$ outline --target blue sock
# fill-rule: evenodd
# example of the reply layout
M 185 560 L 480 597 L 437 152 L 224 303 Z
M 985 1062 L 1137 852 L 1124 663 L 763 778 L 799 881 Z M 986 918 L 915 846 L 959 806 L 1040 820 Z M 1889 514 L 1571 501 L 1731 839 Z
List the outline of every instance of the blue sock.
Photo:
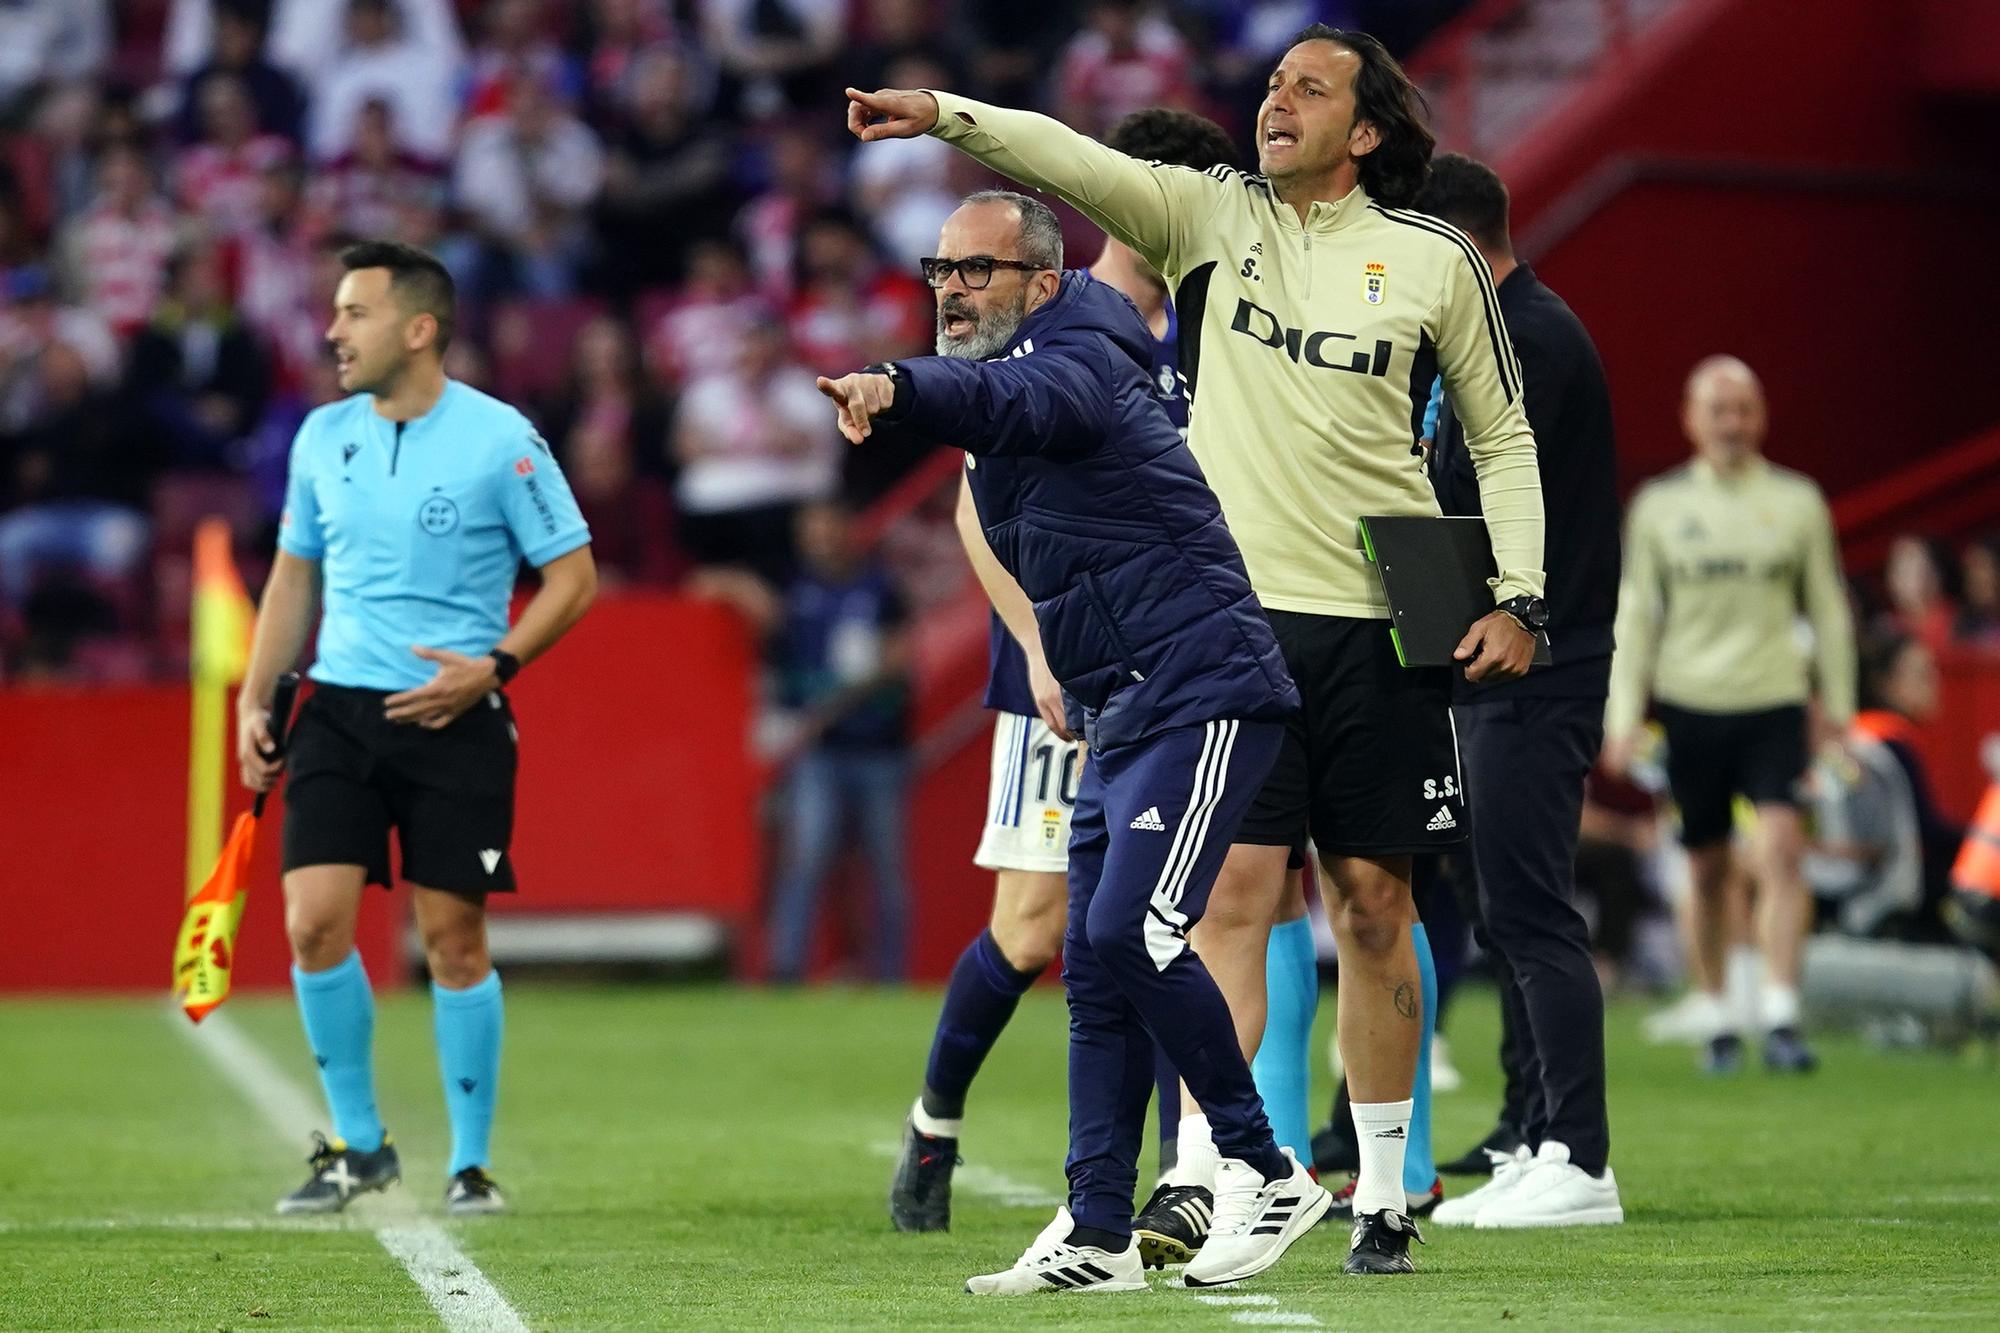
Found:
M 1412 928 L 1412 938 L 1420 973 L 1422 1011 L 1422 1031 L 1418 1062 L 1412 1093 L 1412 1110 L 1404 1166 L 1404 1188 L 1410 1194 L 1428 1194 L 1437 1177 L 1432 1147 L 1431 1098 L 1431 1059 L 1438 999 L 1437 976 L 1426 927 L 1418 922 Z
M 385 1133 L 377 1108 L 372 1070 L 373 998 L 361 957 L 357 950 L 333 968 L 311 974 L 293 966 L 292 977 L 306 1036 L 318 1066 L 336 1137 L 359 1151 L 374 1151 L 380 1147 Z
M 451 990 L 433 982 L 434 1030 L 452 1135 L 452 1151 L 447 1174 L 454 1175 L 470 1166 L 490 1166 L 489 1139 L 494 1114 L 503 1030 L 503 992 L 498 971 L 490 971 L 487 977 L 468 989 Z
M 983 932 L 965 949 L 952 971 L 927 1065 L 923 1095 L 924 1114 L 953 1121 L 962 1116 L 966 1095 L 987 1055 L 1015 1011 L 1021 996 L 1031 987 L 1039 974 L 1018 971 L 1009 963 L 988 930 Z
M 1251 1071 L 1278 1146 L 1291 1148 L 1300 1162 L 1311 1165 L 1311 1131 L 1308 1105 L 1311 1033 L 1318 1002 L 1316 950 L 1309 916 L 1275 925 L 1270 934 L 1266 965 L 1268 1012 L 1262 1041 Z

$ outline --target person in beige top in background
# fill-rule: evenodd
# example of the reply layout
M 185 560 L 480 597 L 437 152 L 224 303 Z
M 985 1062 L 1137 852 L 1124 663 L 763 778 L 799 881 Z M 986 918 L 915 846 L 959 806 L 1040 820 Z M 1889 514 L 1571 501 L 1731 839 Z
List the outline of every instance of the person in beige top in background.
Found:
M 1668 776 L 1693 874 L 1694 974 L 1713 1015 L 1703 1067 L 1716 1074 L 1741 1068 L 1745 1027 L 1764 1030 L 1764 1063 L 1776 1072 L 1809 1072 L 1817 1062 L 1800 1034 L 1798 990 L 1803 943 L 1811 922 L 1811 900 L 1799 868 L 1804 841 L 1796 791 L 1809 763 L 1809 732 L 1830 745 L 1846 726 L 1855 708 L 1855 641 L 1830 513 L 1817 484 L 1760 456 L 1768 422 L 1762 386 L 1748 365 L 1733 356 L 1713 356 L 1698 363 L 1687 382 L 1682 421 L 1696 458 L 1643 486 L 1630 507 L 1606 725 L 1605 765 L 1622 774 L 1633 761 L 1649 696 L 1666 735 Z M 1760 940 L 1771 983 L 1759 1000 L 1755 972 L 1734 964 L 1726 1002 L 1724 963 L 1734 799 L 1753 802 L 1757 815 L 1749 860 L 1757 882 Z M 1801 615 L 1811 623 L 1812 649 L 1798 634 Z M 1817 688 L 1818 716 L 1809 723 L 1807 704 Z

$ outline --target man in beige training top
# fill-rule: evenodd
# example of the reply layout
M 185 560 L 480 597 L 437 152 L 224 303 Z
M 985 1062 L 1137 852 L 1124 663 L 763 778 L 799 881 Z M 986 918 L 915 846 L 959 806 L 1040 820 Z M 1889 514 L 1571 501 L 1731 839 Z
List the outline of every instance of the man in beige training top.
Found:
M 1710 999 L 1713 1027 L 1703 1064 L 1714 1073 L 1740 1068 L 1745 1025 L 1765 1030 L 1764 1060 L 1776 1072 L 1809 1072 L 1817 1062 L 1800 1034 L 1798 986 L 1803 942 L 1811 921 L 1811 899 L 1799 869 L 1803 843 L 1797 788 L 1809 762 L 1807 701 L 1816 683 L 1822 734 L 1838 736 L 1855 713 L 1854 635 L 1831 519 L 1821 491 L 1811 479 L 1763 460 L 1766 405 L 1756 374 L 1735 356 L 1713 356 L 1698 363 L 1687 382 L 1682 421 L 1696 458 L 1643 486 L 1630 506 L 1606 724 L 1606 765 L 1619 772 L 1630 765 L 1649 696 L 1666 733 L 1668 777 L 1693 871 L 1696 977 Z M 1757 819 L 1751 846 L 1758 893 L 1761 941 L 1772 984 L 1760 1000 L 1753 977 L 1724 1003 L 1724 942 L 1734 800 L 1738 795 L 1755 804 Z M 1796 631 L 1801 614 L 1810 619 L 1814 648 L 1808 655 Z
M 1484 260 L 1460 231 L 1406 208 L 1423 182 L 1433 142 L 1408 79 L 1375 38 L 1318 25 L 1301 32 L 1274 71 L 1256 123 L 1260 174 L 1139 163 L 1045 118 L 940 92 L 849 90 L 849 129 L 865 140 L 933 133 L 1014 180 L 1059 194 L 1152 264 L 1172 286 L 1191 406 L 1189 443 L 1219 499 L 1305 703 L 1260 798 L 1244 821 L 1213 893 L 1219 911 L 1262 924 L 1261 932 L 1201 955 L 1235 1011 L 1262 1008 L 1266 943 L 1291 850 L 1311 835 L 1323 856 L 1341 962 L 1339 1024 L 1362 1152 L 1350 1273 L 1410 1272 L 1401 1172 L 1422 1016 L 1411 935 L 1410 856 L 1461 841 L 1466 821 L 1444 670 L 1403 670 L 1391 641 L 1384 596 L 1360 549 L 1359 516 L 1440 512 L 1415 448 L 1432 380 L 1440 371 L 1465 423 L 1496 559 L 1495 610 L 1472 627 L 1458 653 L 1473 679 L 1509 679 L 1527 670 L 1542 606 L 1542 507 L 1533 439 L 1520 400 L 1520 374 Z

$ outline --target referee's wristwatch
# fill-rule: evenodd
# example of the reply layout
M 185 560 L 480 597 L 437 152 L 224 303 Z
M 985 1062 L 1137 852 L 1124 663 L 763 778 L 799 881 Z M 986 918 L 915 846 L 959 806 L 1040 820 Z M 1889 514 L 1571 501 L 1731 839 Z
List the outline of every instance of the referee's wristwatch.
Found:
M 1546 601 L 1540 597 L 1529 595 L 1520 595 L 1498 603 L 1496 609 L 1507 614 L 1530 633 L 1538 634 L 1545 630 L 1548 623 L 1549 613 Z
M 488 654 L 494 661 L 497 681 L 504 688 L 516 676 L 521 668 L 521 663 L 515 655 L 504 650 L 496 648 Z

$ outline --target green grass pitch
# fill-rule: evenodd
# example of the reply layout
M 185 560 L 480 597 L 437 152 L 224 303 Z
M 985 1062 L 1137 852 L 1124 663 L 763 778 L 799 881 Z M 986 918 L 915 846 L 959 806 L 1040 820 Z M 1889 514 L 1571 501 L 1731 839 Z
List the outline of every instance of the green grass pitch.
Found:
M 1059 1192 L 1065 1120 L 1061 996 L 1049 987 L 1031 996 L 973 1093 L 953 1232 L 918 1238 L 891 1233 L 883 1209 L 890 1150 L 918 1077 L 936 1006 L 935 992 L 583 989 L 512 987 L 495 1171 L 516 1205 L 513 1216 L 442 1225 L 531 1328 L 888 1328 L 1767 1329 L 2000 1328 L 2000 1077 L 1990 1065 L 1930 1054 L 1890 1055 L 1829 1039 L 1816 1077 L 1699 1079 L 1685 1049 L 1643 1046 L 1632 1007 L 1613 1008 L 1610 1039 L 1616 1164 L 1630 1221 L 1623 1228 L 1534 1234 L 1433 1229 L 1416 1277 L 1362 1281 L 1340 1276 L 1345 1230 L 1322 1226 L 1274 1271 L 1207 1304 L 1158 1277 L 1145 1295 L 979 1299 L 961 1293 L 965 1275 L 1006 1265 L 1046 1221 L 1053 1204 L 1004 1196 Z M 302 1178 L 308 1123 L 282 1138 L 174 1032 L 164 1001 L 21 1001 L 0 1009 L 0 1329 L 440 1328 L 440 1318 L 373 1231 L 398 1209 L 441 1220 L 443 1118 L 423 995 L 384 996 L 377 1030 L 383 1111 L 404 1152 L 403 1198 L 367 1197 L 336 1222 L 280 1222 L 270 1205 Z M 1452 1014 L 1453 1045 L 1469 1087 L 1438 1100 L 1438 1146 L 1455 1153 L 1485 1129 L 1495 1101 L 1493 996 L 1475 989 Z M 310 1063 L 287 1000 L 237 999 L 224 1012 L 316 1100 Z

